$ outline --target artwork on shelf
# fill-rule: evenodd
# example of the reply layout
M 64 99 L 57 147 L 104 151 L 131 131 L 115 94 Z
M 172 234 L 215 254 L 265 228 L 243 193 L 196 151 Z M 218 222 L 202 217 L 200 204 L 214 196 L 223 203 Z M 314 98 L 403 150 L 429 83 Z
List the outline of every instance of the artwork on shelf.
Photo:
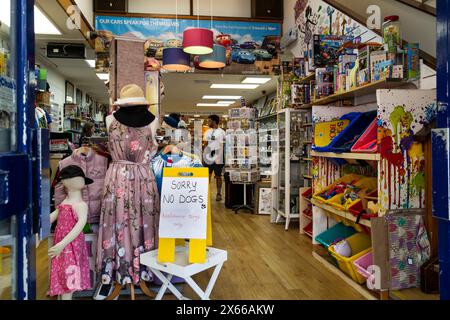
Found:
M 379 164 L 379 193 L 381 214 L 383 215 L 387 210 L 392 209 L 425 208 L 425 187 L 426 183 L 425 170 L 425 159 L 423 145 L 415 137 L 436 117 L 436 90 L 414 90 L 377 90 L 377 98 L 379 102 L 378 115 L 378 141 L 381 157 Z
M 68 103 L 75 103 L 75 89 L 74 85 L 71 82 L 67 81 L 66 80 L 65 87 L 65 102 Z
M 258 200 L 257 213 L 260 214 L 264 215 L 268 215 L 272 213 L 272 189 L 269 187 L 259 187 L 258 190 Z

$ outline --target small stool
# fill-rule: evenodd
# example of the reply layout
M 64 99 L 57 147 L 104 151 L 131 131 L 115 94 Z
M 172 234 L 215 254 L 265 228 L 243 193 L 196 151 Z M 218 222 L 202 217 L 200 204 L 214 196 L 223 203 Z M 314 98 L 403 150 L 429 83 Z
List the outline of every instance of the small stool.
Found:
M 202 300 L 208 300 L 224 263 L 227 259 L 227 251 L 214 248 L 207 248 L 206 258 L 205 263 L 201 264 L 196 263 L 191 265 L 188 261 L 188 247 L 176 247 L 175 258 L 175 263 L 159 263 L 157 260 L 158 250 L 154 250 L 150 252 L 145 253 L 140 256 L 142 264 L 149 267 L 154 274 L 160 279 L 163 284 L 160 289 L 155 299 L 156 300 L 161 300 L 168 288 L 179 300 L 190 300 L 182 295 L 176 287 L 170 282 L 173 276 L 183 278 L 186 282 Z M 213 273 L 205 291 L 202 290 L 192 278 L 192 276 L 211 268 L 215 267 Z M 166 277 L 163 272 L 168 275 Z

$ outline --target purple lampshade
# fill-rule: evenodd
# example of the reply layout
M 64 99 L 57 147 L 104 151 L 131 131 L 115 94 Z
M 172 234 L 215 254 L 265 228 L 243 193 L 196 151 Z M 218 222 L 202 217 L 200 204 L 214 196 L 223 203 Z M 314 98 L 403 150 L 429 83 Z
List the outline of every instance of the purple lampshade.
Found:
M 162 69 L 170 71 L 186 71 L 190 70 L 190 56 L 184 52 L 181 48 L 165 48 L 163 51 L 163 64 Z

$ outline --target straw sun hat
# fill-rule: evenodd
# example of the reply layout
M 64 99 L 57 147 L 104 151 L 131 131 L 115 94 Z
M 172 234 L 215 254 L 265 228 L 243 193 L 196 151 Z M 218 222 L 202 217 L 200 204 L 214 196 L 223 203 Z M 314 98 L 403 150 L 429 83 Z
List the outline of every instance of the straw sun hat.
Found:
M 116 106 L 123 106 L 121 107 L 129 106 L 146 105 L 150 105 L 150 102 L 146 100 L 143 90 L 137 85 L 135 84 L 130 84 L 123 87 L 120 92 L 120 98 L 113 104 Z

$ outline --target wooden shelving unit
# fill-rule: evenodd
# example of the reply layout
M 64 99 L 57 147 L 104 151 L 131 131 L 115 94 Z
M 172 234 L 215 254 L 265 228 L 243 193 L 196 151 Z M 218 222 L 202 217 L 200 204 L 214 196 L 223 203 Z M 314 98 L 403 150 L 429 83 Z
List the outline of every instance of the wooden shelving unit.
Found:
M 378 81 L 372 82 L 366 85 L 358 87 L 342 93 L 338 93 L 319 99 L 315 100 L 310 103 L 313 105 L 325 105 L 330 104 L 334 102 L 351 99 L 371 94 L 375 94 L 377 89 L 391 89 L 398 88 L 404 86 L 415 86 L 410 83 L 403 80 L 380 80 Z
M 380 154 L 378 153 L 343 153 L 323 152 L 311 151 L 311 156 L 314 157 L 336 158 L 344 159 L 365 160 L 379 161 L 380 159 Z
M 277 113 L 273 113 L 268 115 L 267 115 L 257 118 L 256 121 L 258 121 L 266 119 L 273 117 L 277 115 Z
M 345 211 L 339 210 L 335 208 L 332 206 L 322 203 L 316 199 L 312 199 L 311 202 L 314 205 L 326 211 L 327 212 L 335 215 L 345 219 L 356 223 L 357 218 L 350 213 Z M 372 223 L 368 220 L 362 219 L 359 222 L 359 224 L 366 226 L 370 228 Z
M 439 294 L 426 294 L 421 291 L 420 288 L 409 288 L 411 289 L 407 289 L 396 291 L 390 291 L 390 298 L 394 300 L 439 300 Z
M 302 84 L 307 83 L 315 79 L 315 73 L 310 73 L 309 75 L 298 80 L 293 81 L 293 83 L 298 84 Z
M 313 179 L 313 176 L 308 175 L 304 175 L 302 176 L 306 179 Z

